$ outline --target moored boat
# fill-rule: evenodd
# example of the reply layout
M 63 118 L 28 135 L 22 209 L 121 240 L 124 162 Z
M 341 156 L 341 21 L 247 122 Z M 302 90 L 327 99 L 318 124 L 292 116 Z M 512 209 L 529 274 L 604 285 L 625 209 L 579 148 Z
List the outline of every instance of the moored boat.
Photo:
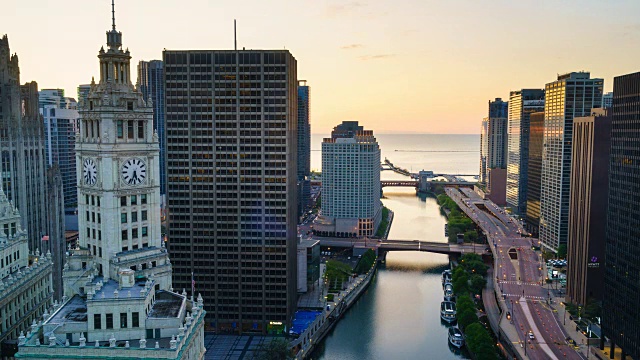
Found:
M 458 348 L 461 348 L 464 344 L 464 336 L 460 329 L 457 327 L 450 327 L 448 330 L 448 337 L 449 343 Z
M 454 297 L 453 286 L 451 283 L 445 283 L 444 286 L 444 299 L 447 301 L 453 301 Z
M 449 323 L 455 322 L 457 318 L 456 317 L 456 306 L 454 302 L 450 301 L 445 301 L 441 302 L 441 319 Z

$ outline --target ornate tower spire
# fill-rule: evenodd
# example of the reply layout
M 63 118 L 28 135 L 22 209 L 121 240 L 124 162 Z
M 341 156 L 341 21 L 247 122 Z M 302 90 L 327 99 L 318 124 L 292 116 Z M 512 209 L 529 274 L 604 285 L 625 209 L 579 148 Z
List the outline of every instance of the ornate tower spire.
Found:
M 112 30 L 116 30 L 115 19 L 115 9 L 114 0 L 112 0 Z
M 112 30 L 107 33 L 107 44 L 110 49 L 119 50 L 122 45 L 122 33 L 116 30 L 115 19 L 115 7 L 114 0 L 112 0 Z

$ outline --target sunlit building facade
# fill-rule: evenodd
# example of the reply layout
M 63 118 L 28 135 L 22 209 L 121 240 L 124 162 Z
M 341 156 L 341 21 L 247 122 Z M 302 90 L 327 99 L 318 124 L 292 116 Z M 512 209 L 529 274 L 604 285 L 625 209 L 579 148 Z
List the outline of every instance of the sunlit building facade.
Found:
M 527 230 L 535 236 L 539 233 L 540 209 L 541 176 L 542 172 L 542 159 L 543 147 L 544 125 L 544 112 L 538 112 L 530 114 L 529 137 L 529 145 L 527 169 L 527 194 L 525 222 Z

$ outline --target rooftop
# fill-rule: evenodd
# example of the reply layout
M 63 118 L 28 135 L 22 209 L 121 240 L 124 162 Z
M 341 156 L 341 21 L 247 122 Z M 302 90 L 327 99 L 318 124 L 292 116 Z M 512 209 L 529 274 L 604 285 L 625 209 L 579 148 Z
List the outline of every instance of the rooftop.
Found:
M 148 315 L 148 317 L 153 318 L 173 318 L 178 316 L 183 303 L 186 301 L 186 297 L 177 294 L 162 290 L 156 292 L 155 302 L 151 310 Z
M 300 310 L 296 311 L 290 332 L 296 334 L 302 334 L 316 318 L 323 313 L 320 311 L 316 311 Z

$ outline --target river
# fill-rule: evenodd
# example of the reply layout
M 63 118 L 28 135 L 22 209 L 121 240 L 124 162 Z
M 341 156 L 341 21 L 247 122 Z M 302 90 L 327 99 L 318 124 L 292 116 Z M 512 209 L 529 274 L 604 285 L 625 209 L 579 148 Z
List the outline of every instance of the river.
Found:
M 310 358 L 316 360 L 342 360 L 433 359 L 442 360 L 467 358 L 463 353 L 449 345 L 447 339 L 447 325 L 441 322 L 439 314 L 442 298 L 441 272 L 449 265 L 447 255 L 412 252 L 392 252 L 387 255 L 386 262 L 379 270 L 367 291 L 345 315 L 323 342 L 316 349 Z M 448 142 L 438 135 L 385 136 L 377 136 L 385 159 L 385 152 L 395 164 L 415 171 L 422 168 L 421 164 L 427 162 L 425 169 L 439 172 L 473 174 L 477 173 L 477 136 L 448 135 Z M 434 198 L 416 194 L 415 190 L 406 188 L 385 188 L 383 203 L 396 214 L 389 235 L 389 239 L 416 239 L 447 242 L 444 233 L 445 217 L 441 214 Z M 431 150 L 469 150 L 469 152 L 441 153 L 392 151 L 396 149 Z M 382 179 L 406 179 L 399 175 L 384 171 Z M 418 159 L 426 154 L 428 159 Z M 314 140 L 313 149 L 317 145 Z

